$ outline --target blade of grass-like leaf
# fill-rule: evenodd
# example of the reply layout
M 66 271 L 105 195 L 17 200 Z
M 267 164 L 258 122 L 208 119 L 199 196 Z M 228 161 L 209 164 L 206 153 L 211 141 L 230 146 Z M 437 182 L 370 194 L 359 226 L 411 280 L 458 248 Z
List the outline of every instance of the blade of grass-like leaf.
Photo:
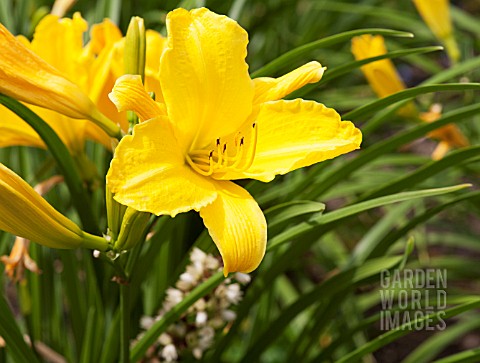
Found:
M 139 361 L 150 346 L 157 340 L 161 333 L 165 331 L 172 323 L 179 319 L 184 312 L 199 299 L 206 295 L 222 282 L 224 279 L 223 273 L 219 272 L 197 287 L 191 292 L 178 304 L 169 311 L 147 331 L 145 333 L 134 346 L 131 351 L 130 359 L 135 362 Z
M 299 227 L 295 226 L 291 228 L 295 231 L 294 232 L 286 231 L 270 240 L 267 249 L 269 253 L 283 252 L 275 255 L 275 260 L 266 268 L 260 267 L 260 273 L 249 288 L 245 297 L 237 312 L 237 319 L 227 334 L 220 339 L 217 343 L 216 348 L 211 358 L 212 361 L 219 361 L 225 349 L 231 344 L 233 339 L 237 333 L 243 320 L 248 316 L 248 313 L 257 300 L 259 295 L 265 291 L 271 285 L 273 280 L 290 266 L 291 261 L 299 257 L 315 242 L 322 236 L 336 226 L 340 220 L 335 218 L 330 223 L 324 224 L 303 222 Z M 289 241 L 294 238 L 297 240 L 291 244 L 285 249 L 285 242 Z M 401 193 L 407 199 L 402 199 L 402 201 L 410 199 L 407 195 L 413 192 Z M 345 214 L 340 211 L 340 215 Z M 388 196 L 394 198 L 396 196 Z M 455 185 L 454 189 L 458 188 Z
M 307 214 L 313 214 L 322 213 L 325 209 L 325 204 L 311 201 L 293 201 L 285 203 L 279 204 L 264 211 L 268 222 L 269 234 L 270 236 L 274 230 L 278 230 L 283 225 L 287 223 L 291 223 L 293 219 L 300 216 L 304 216 Z
M 480 113 L 480 104 L 473 104 L 475 105 L 466 106 L 446 114 L 440 119 L 434 122 L 417 126 L 395 135 L 383 141 L 377 143 L 367 148 L 356 158 L 336 167 L 331 168 L 322 174 L 321 178 L 317 180 L 309 180 L 310 188 L 300 187 L 297 192 L 298 198 L 307 198 L 303 194 L 308 195 L 309 199 L 315 199 L 340 182 L 345 179 L 354 172 L 358 172 L 362 167 L 375 159 L 387 153 L 392 151 L 405 144 L 411 142 L 424 135 L 449 123 L 457 122 Z M 317 172 L 314 166 L 310 172 L 314 175 Z
M 330 2 L 323 2 L 319 6 L 324 11 L 328 11 L 346 13 L 364 14 L 370 18 L 373 17 L 378 17 L 383 20 L 387 19 L 391 24 L 395 24 L 396 26 L 408 28 L 408 30 L 415 29 L 414 35 L 415 33 L 418 37 L 419 34 L 425 35 L 429 35 L 425 28 L 424 24 L 420 20 L 416 20 L 409 12 L 400 11 L 399 9 L 393 9 L 383 6 L 374 6 L 361 4 L 351 3 L 334 2 L 328 1 Z
M 469 318 L 458 322 L 454 325 L 443 331 L 437 332 L 435 335 L 424 342 L 419 346 L 402 361 L 402 363 L 426 363 L 431 362 L 433 358 L 453 342 L 470 331 L 471 331 L 480 327 L 480 319 L 473 316 Z
M 252 78 L 267 76 L 272 76 L 281 69 L 291 64 L 295 60 L 316 49 L 323 47 L 327 47 L 342 42 L 349 41 L 352 37 L 364 34 L 377 34 L 386 36 L 403 37 L 414 37 L 411 33 L 387 29 L 370 28 L 372 29 L 362 29 L 349 31 L 324 38 L 298 47 L 280 56 L 251 74 Z
M 364 60 L 354 61 L 346 64 L 332 69 L 329 69 L 322 78 L 322 82 L 327 82 L 332 80 L 355 69 L 359 68 L 363 65 L 371 63 L 378 60 L 385 59 L 393 59 L 410 55 L 417 54 L 421 54 L 444 50 L 442 46 L 428 46 L 430 47 L 425 47 L 408 49 L 392 51 L 378 56 L 362 59 Z
M 0 22 L 6 26 L 9 31 L 13 34 L 17 34 L 17 31 L 14 23 L 12 13 L 13 15 L 12 6 L 12 1 L 10 0 L 2 0 L 4 1 L 0 1 Z
M 366 64 L 383 59 L 392 59 L 409 55 L 427 53 L 441 50 L 444 48 L 440 46 L 432 46 L 428 47 L 417 48 L 393 51 L 377 56 L 358 61 L 354 61 L 332 69 L 328 69 L 323 76 L 320 84 L 309 84 L 294 92 L 287 96 L 288 99 L 293 99 L 305 96 L 307 94 L 314 89 L 324 85 L 325 83 L 333 80 L 338 77 L 350 72 Z
M 30 347 L 26 344 L 7 303 L 4 297 L 0 293 L 0 336 L 2 336 L 5 341 L 8 354 L 18 363 L 40 363 Z
M 338 363 L 343 363 L 358 362 L 360 358 L 369 353 L 371 353 L 388 344 L 409 333 L 413 327 L 425 321 L 433 324 L 441 319 L 445 320 L 463 313 L 480 307 L 480 299 L 473 299 L 473 301 L 445 310 L 442 316 L 438 313 L 433 313 L 421 318 L 415 319 L 403 325 L 396 329 L 380 335 L 363 346 L 348 354 L 335 362 Z
M 480 359 L 480 348 L 476 348 L 474 349 L 468 350 L 463 352 L 452 355 L 448 357 L 437 360 L 431 363 L 478 363 Z
M 480 83 L 450 83 L 452 84 L 429 85 L 416 87 L 404 90 L 380 99 L 358 108 L 343 115 L 342 118 L 349 120 L 357 120 L 371 113 L 382 110 L 386 107 L 397 102 L 413 98 L 419 95 L 428 93 L 446 91 L 480 90 Z
M 385 257 L 375 260 L 368 261 L 363 266 L 348 269 L 332 277 L 308 293 L 303 295 L 294 303 L 282 311 L 281 315 L 273 322 L 269 324 L 260 337 L 256 340 L 254 344 L 242 358 L 241 363 L 257 361 L 262 353 L 281 333 L 291 322 L 297 315 L 312 305 L 321 301 L 325 302 L 329 298 L 340 292 L 349 289 L 364 280 L 380 273 L 380 271 L 392 268 L 402 262 L 403 256 L 397 256 L 395 257 Z
M 412 206 L 412 203 L 403 203 L 392 208 L 386 213 L 383 218 L 368 230 L 368 231 L 356 245 L 350 256 L 348 264 L 355 265 L 363 263 L 367 258 L 369 254 L 373 251 L 379 240 L 394 228 L 394 226 L 398 224 L 401 219 Z
M 480 34 L 480 25 L 477 18 L 471 15 L 457 7 L 458 6 L 451 5 L 450 8 L 451 15 L 456 27 L 475 33 L 478 37 Z
M 297 225 L 271 239 L 268 244 L 267 249 L 269 251 L 279 247 L 280 245 L 300 236 L 322 225 L 334 222 L 338 222 L 346 218 L 370 209 L 398 202 L 406 201 L 418 198 L 422 198 L 449 193 L 472 186 L 469 184 L 456 185 L 456 186 L 441 188 L 430 189 L 399 193 L 366 201 L 352 205 L 324 214 L 309 221 Z
M 457 77 L 465 75 L 468 72 L 476 69 L 480 67 L 480 56 L 475 57 L 456 64 L 452 67 L 444 70 L 434 75 L 420 84 L 423 85 L 436 84 L 444 82 Z
M 480 191 L 474 191 L 476 192 L 467 193 L 435 207 L 427 210 L 423 213 L 412 218 L 407 224 L 400 228 L 391 232 L 375 246 L 375 248 L 370 250 L 369 258 L 376 257 L 383 255 L 393 243 L 406 235 L 411 230 L 422 223 L 423 223 L 439 213 L 443 210 L 457 203 L 464 201 L 474 201 L 480 197 Z
M 470 159 L 476 160 L 480 154 L 480 145 L 456 150 L 437 161 L 431 161 L 409 174 L 402 176 L 388 184 L 384 185 L 377 189 L 370 192 L 366 195 L 362 196 L 358 201 L 361 201 L 378 197 L 384 195 L 394 193 L 404 188 L 411 187 L 428 178 L 441 172 L 450 167 L 468 163 Z
M 94 233 L 99 233 L 99 229 L 90 204 L 90 199 L 85 190 L 79 173 L 71 156 L 68 150 L 61 140 L 49 125 L 31 110 L 19 102 L 7 96 L 0 94 L 0 104 L 2 104 L 15 113 L 32 127 L 38 134 L 47 146 L 56 161 L 63 175 L 70 192 L 72 201 L 78 213 L 84 228 L 87 232 Z

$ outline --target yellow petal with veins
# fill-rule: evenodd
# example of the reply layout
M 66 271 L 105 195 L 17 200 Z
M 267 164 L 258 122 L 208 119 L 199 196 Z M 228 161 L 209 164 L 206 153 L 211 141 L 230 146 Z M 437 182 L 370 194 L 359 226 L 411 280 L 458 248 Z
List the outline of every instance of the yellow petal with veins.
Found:
M 325 68 L 319 63 L 315 61 L 312 61 L 279 78 L 260 77 L 253 80 L 255 88 L 254 104 L 256 104 L 267 101 L 273 101 L 278 100 L 309 83 L 316 83 L 322 78 Z
M 362 140 L 361 132 L 350 121 L 343 121 L 335 110 L 315 102 L 298 99 L 290 101 L 283 100 L 264 103 L 257 117 L 256 124 L 258 128 L 258 136 L 255 157 L 252 164 L 246 171 L 237 173 L 228 171 L 221 179 L 233 179 L 252 178 L 267 182 L 272 180 L 278 174 L 285 174 L 296 169 L 332 158 L 359 148 Z
M 133 134 L 123 138 L 117 147 L 107 177 L 107 184 L 117 201 L 140 211 L 146 211 L 157 215 L 166 214 L 173 216 L 193 209 L 197 211 L 215 200 L 217 193 L 212 181 L 196 173 L 187 165 L 181 148 L 178 144 L 169 120 L 165 117 L 159 117 L 134 126 Z
M 170 12 L 167 17 L 168 43 L 161 59 L 160 74 L 161 85 L 169 117 L 179 130 L 185 144 L 192 145 L 192 149 L 200 149 L 220 136 L 227 135 L 237 130 L 252 111 L 253 87 L 245 60 L 248 35 L 235 21 L 202 8 L 189 11 L 178 9 Z
M 201 209 L 200 214 L 211 236 L 222 256 L 224 263 L 224 271 L 225 277 L 231 272 L 250 272 L 257 268 L 264 256 L 267 242 L 267 227 L 265 218 L 257 203 L 247 191 L 234 183 L 226 181 L 215 183 L 218 191 L 218 197 L 213 203 Z
M 146 92 L 141 80 L 141 76 L 137 75 L 125 75 L 118 78 L 112 91 L 109 95 L 110 99 L 116 106 L 119 111 L 134 111 L 142 121 L 151 119 L 161 115 L 165 115 L 165 110 L 160 103 L 153 101 L 147 92 Z

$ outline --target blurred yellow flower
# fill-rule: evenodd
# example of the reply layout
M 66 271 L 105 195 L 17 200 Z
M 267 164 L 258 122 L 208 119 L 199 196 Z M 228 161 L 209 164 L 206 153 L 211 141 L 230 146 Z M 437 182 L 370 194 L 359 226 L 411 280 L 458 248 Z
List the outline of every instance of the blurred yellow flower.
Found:
M 324 70 L 318 62 L 312 62 L 278 79 L 266 78 L 251 80 L 245 60 L 248 35 L 235 21 L 202 8 L 189 11 L 178 9 L 167 15 L 168 43 L 160 62 L 160 81 L 164 103 L 153 101 L 143 88 L 139 76 L 124 76 L 118 79 L 111 96 L 118 109 L 135 111 L 143 122 L 134 127 L 133 134 L 123 138 L 116 149 L 107 177 L 107 184 L 117 201 L 135 209 L 161 215 L 174 215 L 191 210 L 199 211 L 224 260 L 224 274 L 235 271 L 250 272 L 258 266 L 264 255 L 267 239 L 265 218 L 257 203 L 248 192 L 230 180 L 252 178 L 267 182 L 279 175 L 358 149 L 361 142 L 361 132 L 350 122 L 342 120 L 336 111 L 316 102 L 300 100 L 286 101 L 280 99 L 303 85 L 320 80 Z
M 392 61 L 388 59 L 384 59 L 361 66 L 361 69 L 375 93 L 381 98 L 405 89 L 405 85 L 398 74 Z M 468 141 L 456 125 L 449 124 L 429 134 L 430 137 L 440 140 L 439 144 L 431 156 L 435 160 L 441 159 L 449 149 L 456 147 L 463 147 L 468 145 Z M 352 39 L 352 52 L 357 60 L 360 60 L 381 55 L 387 53 L 383 37 L 379 35 L 374 36 L 370 35 L 363 35 Z M 412 102 L 400 110 L 400 114 L 407 117 L 418 117 L 425 122 L 432 122 L 438 120 L 441 116 L 441 106 L 439 111 L 435 105 L 429 113 L 423 113 L 419 114 Z
M 381 59 L 361 66 L 362 71 L 373 90 L 379 98 L 382 98 L 398 92 L 404 90 L 406 87 L 399 75 L 393 63 L 390 59 Z M 385 45 L 384 38 L 380 35 L 372 35 L 366 34 L 352 38 L 352 52 L 356 60 L 361 60 L 386 54 L 387 50 Z M 399 113 L 406 117 L 415 117 L 418 113 L 413 105 L 410 103 L 400 109 Z
M 453 32 L 450 14 L 450 4 L 449 0 L 413 0 L 414 3 L 420 15 L 436 37 L 445 45 L 448 54 L 452 61 L 457 62 L 460 57 L 460 53 Z
M 0 230 L 16 235 L 48 247 L 66 249 L 81 247 L 105 250 L 109 247 L 107 243 L 103 238 L 89 235 L 81 230 L 77 225 L 57 211 L 28 184 L 16 174 L 0 163 Z
M 0 23 L 0 45 L 3 50 L 0 56 L 0 92 L 24 102 L 51 110 L 38 111 L 39 107 L 31 107 L 48 120 L 71 150 L 76 150 L 81 142 L 86 127 L 96 127 L 100 138 L 107 138 L 106 133 L 111 136 L 119 136 L 120 128 L 101 113 L 88 94 L 94 93 L 96 88 L 101 88 L 105 79 L 102 68 L 96 64 L 94 55 L 83 51 L 83 34 L 87 28 L 87 23 L 76 13 L 72 19 L 60 19 L 53 15 L 45 16 L 37 27 L 31 44 L 23 37 L 16 38 Z M 7 125 L 5 131 L 16 133 L 13 138 L 20 139 L 26 134 L 22 144 L 28 144 L 34 136 L 28 126 L 7 116 L 10 122 L 2 122 L 2 126 Z M 2 143 L 8 143 L 8 135 L 2 132 Z M 84 120 L 89 119 L 98 125 L 97 126 Z M 42 142 L 37 140 L 35 146 L 40 146 Z M 80 119 L 74 121 L 68 118 Z
M 432 138 L 441 140 L 431 155 L 433 160 L 438 160 L 444 157 L 449 150 L 456 147 L 465 147 L 469 145 L 469 143 L 467 139 L 456 125 L 452 124 L 449 124 L 431 132 L 428 136 Z M 428 112 L 422 113 L 420 115 L 420 120 L 427 122 L 434 122 L 441 118 L 442 106 L 434 103 Z

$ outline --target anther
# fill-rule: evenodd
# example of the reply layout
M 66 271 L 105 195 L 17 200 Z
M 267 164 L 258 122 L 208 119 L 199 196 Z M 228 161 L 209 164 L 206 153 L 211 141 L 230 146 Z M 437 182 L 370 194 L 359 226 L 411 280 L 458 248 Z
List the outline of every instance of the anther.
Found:
M 220 144 L 220 138 L 217 138 L 216 141 L 216 146 L 219 146 Z
M 227 148 L 227 144 L 224 144 L 223 149 L 223 151 L 221 152 L 225 153 Z

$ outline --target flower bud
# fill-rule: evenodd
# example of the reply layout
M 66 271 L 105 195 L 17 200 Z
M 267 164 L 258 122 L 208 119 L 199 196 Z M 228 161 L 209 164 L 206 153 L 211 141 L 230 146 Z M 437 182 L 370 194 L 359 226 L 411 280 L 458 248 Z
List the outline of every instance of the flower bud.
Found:
M 74 223 L 56 210 L 27 183 L 15 173 L 0 163 L 0 229 L 48 247 L 64 249 L 70 249 L 80 247 L 92 248 L 104 251 L 108 249 L 108 244 L 103 238 L 90 235 L 84 232 Z

